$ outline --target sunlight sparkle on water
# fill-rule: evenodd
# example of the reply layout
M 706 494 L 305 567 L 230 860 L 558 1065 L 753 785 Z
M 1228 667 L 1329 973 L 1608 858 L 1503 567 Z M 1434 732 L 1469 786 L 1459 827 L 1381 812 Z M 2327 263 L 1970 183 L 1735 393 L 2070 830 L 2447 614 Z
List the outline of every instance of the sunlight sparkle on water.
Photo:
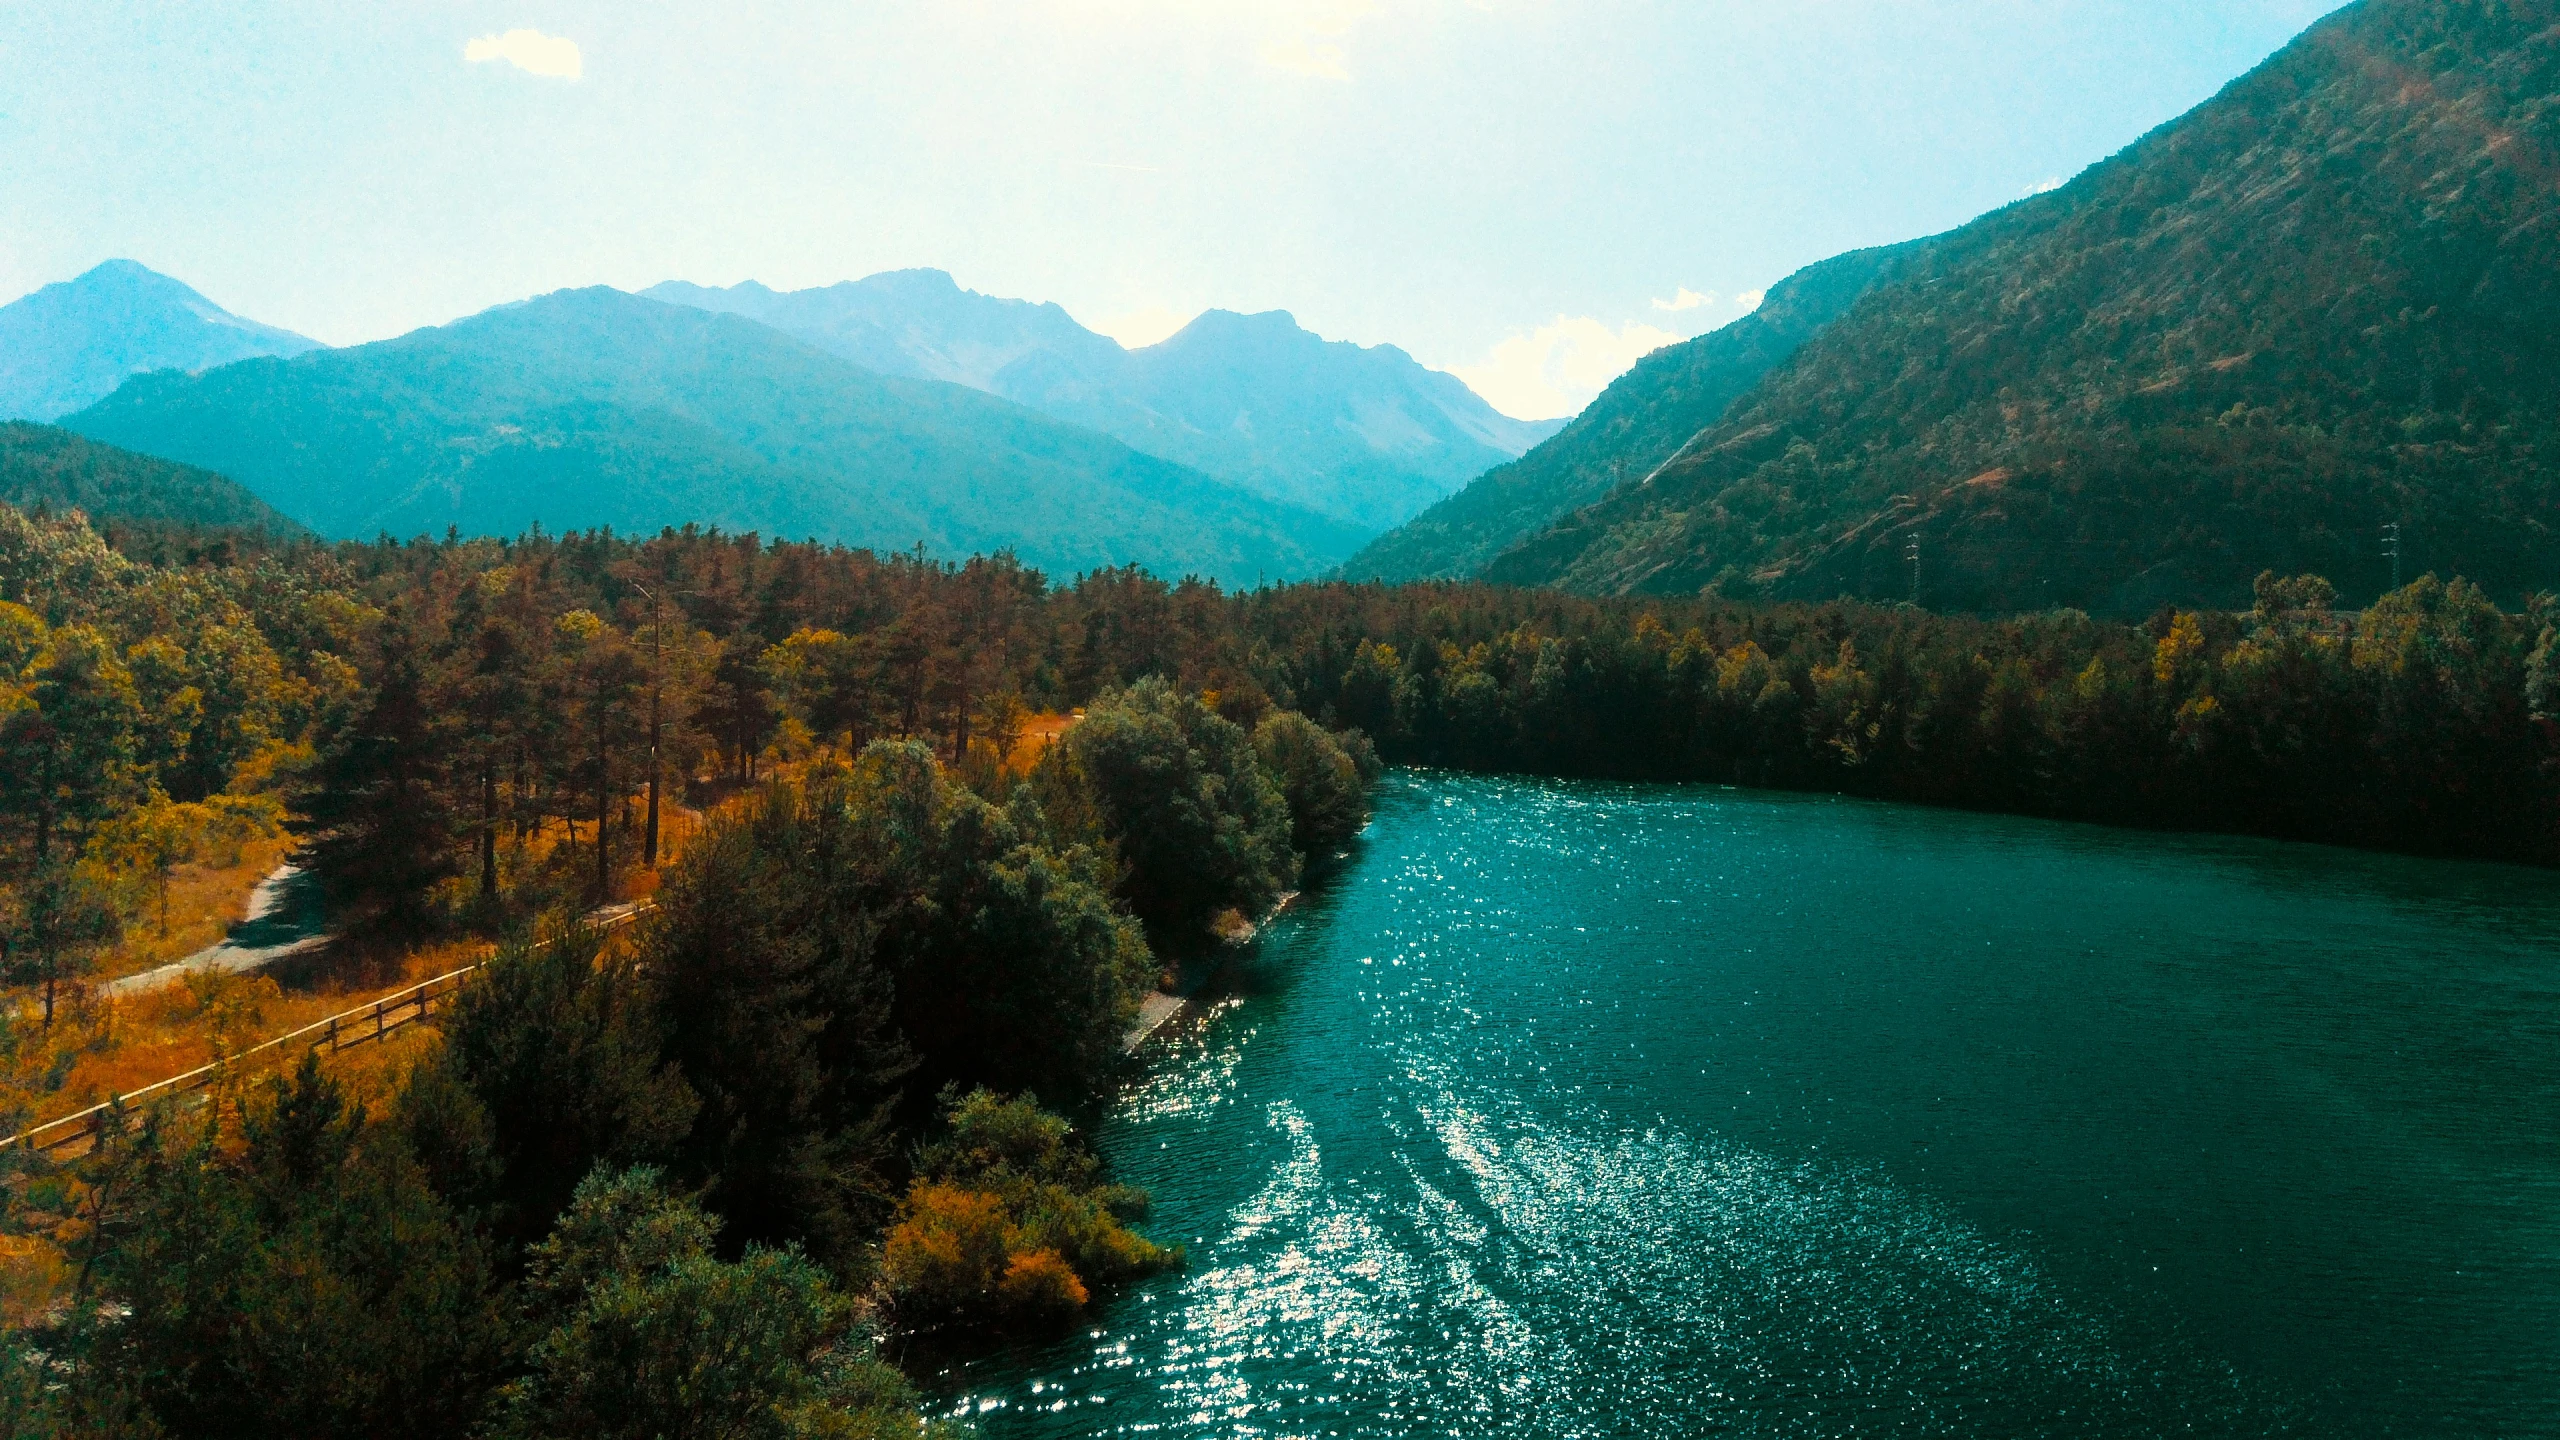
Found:
M 1019 1403 L 981 1410 L 989 1437 L 1106 1435 L 2085 1435 L 2354 1433 L 2376 1415 L 2427 1416 L 2424 1394 L 2393 1413 L 2349 1355 L 2380 1317 L 2318 1298 L 2321 1286 L 2438 1288 L 2468 1257 L 2421 1269 L 2445 1242 L 2330 1184 L 2337 1155 L 2464 1133 L 2446 1118 L 2351 1128 L 2339 1102 L 2476 1104 L 2442 1087 L 2418 1099 L 2336 1076 L 2395 1052 L 2339 1015 L 2415 1024 L 2408 1003 L 2331 1007 L 2332 993 L 2440 962 L 2446 925 L 2467 927 L 2481 994 L 2549 1007 L 2547 947 L 2560 907 L 2522 921 L 2500 872 L 2445 868 L 2445 900 L 2387 897 L 2331 856 L 1734 792 L 1400 776 L 1350 869 L 1275 927 L 1210 1022 L 1157 1050 L 1098 1136 L 1124 1177 L 1156 1193 L 1155 1234 L 1190 1244 L 1189 1265 L 1101 1309 L 1094 1334 L 973 1367 L 951 1379 Z M 2560 1315 L 2558 1282 L 2518 1310 L 2402 1309 L 2510 1346 L 2498 1374 L 2560 1376 L 2544 1333 L 2517 1317 Z M 2395 1153 L 2372 1174 L 2428 1166 L 2434 1195 L 2455 1184 L 2433 1155 Z M 2560 1244 L 2549 1221 L 2469 1243 Z

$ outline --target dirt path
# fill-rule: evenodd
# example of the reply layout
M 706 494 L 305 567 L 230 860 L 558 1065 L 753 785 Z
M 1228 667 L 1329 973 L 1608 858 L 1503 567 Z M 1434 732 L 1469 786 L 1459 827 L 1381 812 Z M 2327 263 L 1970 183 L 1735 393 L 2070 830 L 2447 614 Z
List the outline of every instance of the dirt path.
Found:
M 256 971 L 281 960 L 317 950 L 329 943 L 316 893 L 317 879 L 289 859 L 258 883 L 247 901 L 244 917 L 223 940 L 170 964 L 100 985 L 97 993 L 111 997 L 130 996 L 177 984 L 188 974 L 215 971 L 237 973 Z

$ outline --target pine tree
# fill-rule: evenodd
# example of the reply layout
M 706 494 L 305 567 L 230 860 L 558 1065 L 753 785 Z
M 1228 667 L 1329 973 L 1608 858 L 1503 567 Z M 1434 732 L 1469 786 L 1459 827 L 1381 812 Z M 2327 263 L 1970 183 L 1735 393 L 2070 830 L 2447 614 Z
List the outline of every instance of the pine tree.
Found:
M 28 824 L 36 859 L 46 860 L 60 831 L 83 828 L 110 814 L 135 786 L 136 729 L 142 714 L 130 675 L 109 639 L 83 625 L 53 630 L 47 652 L 38 661 L 26 695 L 32 704 L 11 711 L 0 725 L 0 802 Z
M 306 806 L 317 870 L 336 892 L 372 905 L 386 924 L 409 927 L 423 919 L 426 892 L 455 871 L 454 820 L 444 781 L 445 735 L 427 701 L 425 677 L 413 640 L 396 624 L 385 628 L 379 678 L 368 709 L 328 748 Z
M 54 1020 L 60 983 L 85 974 L 97 950 L 116 941 L 121 931 L 120 919 L 104 881 L 88 866 L 41 860 L 36 871 L 14 890 L 5 909 L 5 944 L 12 981 L 42 985 L 42 1024 L 49 1029 Z

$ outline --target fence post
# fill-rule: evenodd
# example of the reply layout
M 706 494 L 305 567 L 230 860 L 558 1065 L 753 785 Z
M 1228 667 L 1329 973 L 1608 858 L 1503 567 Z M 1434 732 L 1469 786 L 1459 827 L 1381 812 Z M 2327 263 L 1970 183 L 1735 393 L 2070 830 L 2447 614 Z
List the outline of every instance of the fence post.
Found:
M 179 1096 L 210 1088 L 217 1108 L 221 1102 L 223 1082 L 234 1073 L 235 1064 L 319 1027 L 332 1054 L 364 1038 L 361 1031 L 350 1032 L 341 1022 L 362 1019 L 362 1005 L 255 1047 L 239 1056 L 224 1057 L 185 1075 L 171 1077 L 140 1088 L 134 1095 L 163 1090 Z M 48 1153 L 85 1136 L 101 1135 L 105 1124 L 103 1109 L 98 1116 L 65 1116 L 0 1139 L 0 1154 L 12 1147 L 35 1153 Z M 457 993 L 465 977 L 486 966 L 485 959 L 421 983 L 410 992 L 419 1022 L 429 1017 L 435 1002 Z M 395 996 L 372 1002 L 375 1040 L 383 1039 L 403 1000 Z M 606 932 L 618 931 L 657 907 L 651 902 L 639 902 L 599 927 Z M 48 1141 L 43 1135 L 59 1128 L 66 1133 Z M 557 943 L 559 937 L 538 943 L 537 950 Z M 698 820 L 687 817 L 688 836 Z

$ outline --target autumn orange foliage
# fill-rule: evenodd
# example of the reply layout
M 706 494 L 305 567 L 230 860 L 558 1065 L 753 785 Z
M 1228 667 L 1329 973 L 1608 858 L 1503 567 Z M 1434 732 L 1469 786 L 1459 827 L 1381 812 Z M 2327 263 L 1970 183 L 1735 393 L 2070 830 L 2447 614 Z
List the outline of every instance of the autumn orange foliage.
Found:
M 1123 1223 L 1144 1210 L 1142 1194 L 1102 1183 L 1092 1157 L 1071 1142 L 1067 1124 L 1028 1102 L 979 1091 L 952 1104 L 951 1134 L 921 1156 L 923 1176 L 913 1185 L 883 1246 L 880 1283 L 900 1318 L 923 1329 L 958 1322 L 1018 1329 L 1050 1328 L 1073 1319 L 1089 1302 L 1094 1288 L 1117 1285 L 1179 1262 L 1180 1250 L 1157 1247 Z

